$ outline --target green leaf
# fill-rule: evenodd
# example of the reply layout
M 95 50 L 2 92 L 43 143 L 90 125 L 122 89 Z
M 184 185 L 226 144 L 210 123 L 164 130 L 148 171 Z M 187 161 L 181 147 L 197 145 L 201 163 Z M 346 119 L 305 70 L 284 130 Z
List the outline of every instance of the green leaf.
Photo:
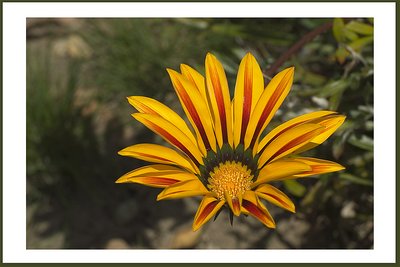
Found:
M 317 199 L 317 195 L 323 190 L 323 183 L 320 179 L 315 185 L 313 185 L 301 202 L 301 206 L 305 207 L 311 205 Z
M 372 43 L 373 39 L 372 35 L 367 37 L 364 37 L 356 40 L 350 43 L 349 46 L 356 51 L 360 51 L 362 48 L 370 43 Z
M 332 154 L 335 159 L 339 159 L 342 155 L 344 151 L 344 143 L 342 139 L 343 138 L 337 138 L 334 142 L 332 146 Z
M 344 21 L 340 18 L 335 18 L 333 21 L 333 27 L 332 25 L 333 34 L 334 38 L 338 41 L 336 42 L 344 42 L 345 38 L 344 31 Z
M 344 63 L 346 58 L 349 54 L 349 53 L 343 46 L 339 46 L 335 53 L 336 58 L 339 63 L 342 64 Z
M 293 195 L 298 197 L 302 197 L 305 193 L 306 191 L 306 187 L 295 180 L 284 180 L 283 182 L 286 189 Z
M 330 82 L 323 87 L 318 95 L 321 97 L 328 97 L 339 93 L 345 90 L 348 86 L 348 82 L 345 80 L 338 80 Z
M 365 35 L 373 35 L 373 27 L 370 25 L 356 21 L 351 21 L 347 24 L 346 24 L 345 28 L 354 32 Z
M 314 86 L 319 86 L 323 85 L 326 81 L 326 77 L 322 75 L 308 71 L 307 71 L 303 74 L 302 81 L 303 83 L 308 84 Z
M 359 36 L 354 32 L 350 30 L 345 28 L 344 30 L 344 34 L 346 38 L 352 41 L 353 41 L 359 38 Z
M 348 141 L 352 145 L 365 150 L 373 152 L 373 139 L 365 135 L 362 135 L 361 138 L 357 138 L 355 135 L 351 135 Z
M 354 175 L 347 173 L 340 173 L 339 176 L 340 179 L 343 179 L 351 182 L 357 184 L 369 186 L 373 186 L 373 182 L 370 180 L 364 179 Z

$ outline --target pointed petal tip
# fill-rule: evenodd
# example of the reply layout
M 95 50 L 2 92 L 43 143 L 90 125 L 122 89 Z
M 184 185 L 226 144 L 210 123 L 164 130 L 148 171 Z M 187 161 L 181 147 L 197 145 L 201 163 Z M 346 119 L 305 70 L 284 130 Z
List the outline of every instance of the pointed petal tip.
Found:
M 180 67 L 181 73 L 185 72 L 183 71 L 188 69 L 188 65 L 182 63 L 181 65 L 180 63 Z
M 235 216 L 239 216 L 241 212 L 241 205 L 240 200 L 236 197 L 231 197 L 228 192 L 225 192 L 225 199 L 228 204 L 228 205 L 230 209 L 233 213 Z
M 215 61 L 217 59 L 215 55 L 210 52 L 209 51 L 206 55 L 206 62 L 213 61 Z
M 170 77 L 177 74 L 178 73 L 174 70 L 170 68 L 166 68 L 166 70 Z
M 253 62 L 256 62 L 258 64 L 257 60 L 254 55 L 250 52 L 247 52 L 245 56 L 244 55 L 243 60 L 245 57 L 248 61 L 249 60 Z
M 233 198 L 232 201 L 232 210 L 234 215 L 236 216 L 240 216 L 241 210 L 241 205 L 238 199 L 237 198 Z
M 289 67 L 281 71 L 280 73 L 285 73 L 285 75 L 289 75 L 288 78 L 292 78 L 294 75 L 295 68 L 296 67 L 293 66 Z
M 121 183 L 126 183 L 126 179 L 121 177 L 119 178 L 114 182 L 118 184 Z
M 338 164 L 337 169 L 337 171 L 341 171 L 346 169 L 346 167 L 340 164 Z
M 156 201 L 160 201 L 166 199 L 165 194 L 162 193 L 165 191 L 163 191 L 157 195 Z
M 132 113 L 131 116 L 136 119 L 139 117 L 142 117 L 139 115 L 143 115 L 140 113 Z
M 201 225 L 198 225 L 193 222 L 192 226 L 192 230 L 195 232 L 199 230 L 201 227 Z
M 290 212 L 295 214 L 296 213 L 296 209 L 294 205 L 293 206 L 289 206 L 285 209 L 288 210 Z

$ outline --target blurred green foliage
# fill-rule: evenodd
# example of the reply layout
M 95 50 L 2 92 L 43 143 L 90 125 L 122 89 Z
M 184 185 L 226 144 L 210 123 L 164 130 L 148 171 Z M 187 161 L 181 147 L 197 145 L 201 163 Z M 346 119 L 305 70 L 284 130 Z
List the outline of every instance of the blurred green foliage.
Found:
M 179 216 L 183 220 L 191 220 L 178 213 L 160 212 L 160 204 L 155 205 L 154 191 L 141 187 L 118 187 L 113 183 L 121 174 L 146 163 L 116 156 L 117 151 L 126 146 L 140 142 L 163 142 L 129 117 L 133 111 L 124 99 L 130 95 L 143 95 L 161 100 L 182 114 L 165 69 L 169 68 L 178 69 L 180 63 L 187 63 L 202 72 L 206 52 L 213 52 L 224 64 L 231 90 L 233 90 L 240 58 L 248 51 L 253 53 L 264 71 L 302 37 L 323 24 L 332 23 L 332 28 L 302 46 L 280 69 L 292 65 L 296 67 L 294 84 L 291 92 L 277 113 L 267 130 L 289 119 L 313 110 L 331 109 L 347 116 L 345 123 L 327 142 L 307 153 L 311 156 L 337 161 L 346 167 L 345 171 L 297 181 L 293 180 L 277 185 L 285 187 L 299 208 L 296 216 L 312 225 L 301 247 L 372 248 L 373 189 L 373 19 L 252 19 L 206 18 L 198 19 L 180 18 L 176 19 L 84 19 L 58 23 L 62 35 L 54 34 L 54 22 L 50 33 L 39 38 L 27 41 L 27 205 L 35 208 L 32 216 L 28 216 L 28 247 L 103 247 L 109 238 L 121 236 L 137 247 L 152 247 L 143 229 L 154 226 L 156 221 L 168 216 Z M 43 245 L 41 241 L 60 231 L 66 237 L 58 244 Z M 131 200 L 140 197 L 152 205 L 139 205 Z M 45 232 L 35 226 L 44 221 L 50 224 Z M 167 203 L 170 210 L 178 203 Z M 46 34 L 46 25 L 41 28 Z

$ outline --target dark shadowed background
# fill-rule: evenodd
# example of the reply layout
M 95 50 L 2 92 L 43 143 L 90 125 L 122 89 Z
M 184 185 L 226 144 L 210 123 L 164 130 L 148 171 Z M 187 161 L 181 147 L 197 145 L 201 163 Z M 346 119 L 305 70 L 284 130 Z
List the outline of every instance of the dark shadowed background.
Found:
M 182 19 L 27 19 L 27 248 L 373 248 L 373 21 L 369 19 Z M 200 231 L 193 233 L 190 226 L 200 200 L 196 198 L 156 202 L 156 196 L 161 190 L 133 184 L 114 184 L 117 178 L 127 172 L 146 163 L 135 159 L 118 156 L 117 152 L 124 147 L 141 142 L 163 143 L 162 139 L 156 136 L 129 115 L 135 111 L 127 102 L 126 97 L 132 95 L 144 95 L 162 101 L 179 113 L 183 113 L 168 77 L 166 68 L 179 69 L 179 63 L 186 63 L 204 73 L 204 60 L 207 52 L 213 52 L 224 65 L 232 91 L 240 59 L 249 51 L 256 57 L 267 79 L 285 67 L 295 65 L 295 80 L 291 92 L 277 113 L 267 130 L 295 116 L 316 110 L 326 109 L 335 110 L 347 116 L 345 124 L 325 143 L 311 151 L 309 155 L 338 162 L 346 167 L 346 171 L 275 184 L 289 195 L 296 205 L 297 214 L 292 214 L 267 204 L 278 226 L 275 230 L 268 229 L 251 217 L 239 217 L 231 227 L 227 213 L 222 213 L 215 222 L 210 222 Z

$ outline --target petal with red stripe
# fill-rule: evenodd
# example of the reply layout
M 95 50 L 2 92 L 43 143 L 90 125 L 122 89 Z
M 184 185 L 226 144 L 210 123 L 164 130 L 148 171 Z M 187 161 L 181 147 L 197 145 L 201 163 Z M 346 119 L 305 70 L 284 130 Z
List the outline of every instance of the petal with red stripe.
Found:
M 280 159 L 267 164 L 260 170 L 256 181 L 252 185 L 252 189 L 259 185 L 273 181 L 280 180 L 287 178 L 294 175 L 304 173 L 312 170 L 312 168 L 307 164 L 300 161 L 297 161 L 293 159 Z
M 248 52 L 242 60 L 239 67 L 236 83 L 233 103 L 234 113 L 233 127 L 234 143 L 235 147 L 242 142 L 243 145 L 246 131 L 250 118 L 250 116 L 256 105 L 263 91 L 264 83 L 263 75 L 259 66 L 255 58 Z
M 262 132 L 270 121 L 288 94 L 291 87 L 293 81 L 294 69 L 293 67 L 284 70 L 279 73 L 270 81 L 265 89 L 256 105 L 249 122 L 245 137 L 245 149 L 252 148 L 255 152 L 258 145 L 258 140 Z
M 201 182 L 197 179 L 194 179 L 190 180 L 179 182 L 167 187 L 157 196 L 157 200 L 173 199 L 189 197 L 195 196 L 204 195 L 208 194 L 209 192 Z
M 207 93 L 205 83 L 205 78 L 201 74 L 191 67 L 185 64 L 181 64 L 180 66 L 181 72 L 191 83 L 195 85 L 195 86 L 199 91 L 203 99 L 207 105 L 208 106 L 209 106 L 207 97 Z
M 230 208 L 235 216 L 239 216 L 241 211 L 242 196 L 240 192 L 239 192 L 238 196 L 236 196 L 232 197 L 229 193 L 228 191 L 225 191 L 224 197 Z
M 243 196 L 242 207 L 244 210 L 244 212 L 254 217 L 260 221 L 266 226 L 270 228 L 275 228 L 275 223 L 272 217 L 265 206 L 261 203 L 254 191 L 246 191 L 246 192 Z
M 338 163 L 327 160 L 320 159 L 308 157 L 300 157 L 292 159 L 294 160 L 301 163 L 306 164 L 310 166 L 311 170 L 302 172 L 302 173 L 294 175 L 295 178 L 307 177 L 308 176 L 316 175 L 333 172 L 339 171 L 344 169 L 346 168 L 339 164 Z
M 215 56 L 208 52 L 205 62 L 206 78 L 206 84 L 210 101 L 212 114 L 214 120 L 215 132 L 219 146 L 222 147 L 223 143 L 227 143 L 231 146 L 233 146 L 233 141 L 231 105 L 230 94 L 227 80 L 225 72 L 222 65 Z
M 194 219 L 192 227 L 194 231 L 198 230 L 198 229 L 212 218 L 220 209 L 224 204 L 225 202 L 217 199 L 211 196 L 204 196 L 199 206 Z
M 131 96 L 127 98 L 129 103 L 141 113 L 157 115 L 163 118 L 172 123 L 180 130 L 194 143 L 196 143 L 196 140 L 192 132 L 189 128 L 186 123 L 178 114 L 168 107 L 160 102 L 154 99 L 146 97 L 140 96 Z
M 274 186 L 267 184 L 266 184 L 259 186 L 255 191 L 258 196 L 268 201 L 273 204 L 278 206 L 291 212 L 295 213 L 295 207 L 294 203 L 290 200 L 288 196 Z
M 207 105 L 200 93 L 197 89 L 194 84 L 189 81 L 185 76 L 177 72 L 170 69 L 167 69 L 171 79 L 174 88 L 179 98 L 183 108 L 195 131 L 199 141 L 199 146 L 202 151 L 203 155 L 207 155 L 207 150 L 213 149 L 212 150 L 216 151 L 216 142 L 214 133 L 213 128 L 213 124 L 211 116 Z
M 343 123 L 346 117 L 342 115 L 329 115 L 322 118 L 316 119 L 311 121 L 312 123 L 316 123 L 324 127 L 323 131 L 314 138 L 304 145 L 292 153 L 298 154 L 313 148 L 321 144 L 333 134 Z
M 291 153 L 314 138 L 316 136 L 323 130 L 323 127 L 317 124 L 306 123 L 308 124 L 302 124 L 292 128 L 287 131 L 283 133 L 274 140 L 265 148 L 264 152 L 260 155 L 259 162 L 259 168 L 263 167 L 265 163 L 281 158 Z
M 136 113 L 131 115 L 151 130 L 162 137 L 165 140 L 186 154 L 196 165 L 203 163 L 203 157 L 197 145 L 192 142 L 189 138 L 172 123 L 157 115 Z
M 265 147 L 266 146 L 273 140 L 284 132 L 294 127 L 303 123 L 307 123 L 313 122 L 314 119 L 318 119 L 326 117 L 328 115 L 332 115 L 336 113 L 337 112 L 329 111 L 316 111 L 299 116 L 281 124 L 269 132 L 260 142 L 258 148 L 258 153 L 262 152 Z
M 186 156 L 170 148 L 163 146 L 155 144 L 149 144 L 138 144 L 127 147 L 118 152 L 119 155 L 131 157 L 147 161 L 156 163 L 169 164 L 180 166 L 186 169 L 191 172 L 195 173 L 199 173 L 198 167 Z
M 157 164 L 142 167 L 129 172 L 120 177 L 115 183 L 137 183 L 153 187 L 164 188 L 183 181 L 194 180 L 198 178 L 193 174 L 189 173 L 181 169 L 172 166 Z

